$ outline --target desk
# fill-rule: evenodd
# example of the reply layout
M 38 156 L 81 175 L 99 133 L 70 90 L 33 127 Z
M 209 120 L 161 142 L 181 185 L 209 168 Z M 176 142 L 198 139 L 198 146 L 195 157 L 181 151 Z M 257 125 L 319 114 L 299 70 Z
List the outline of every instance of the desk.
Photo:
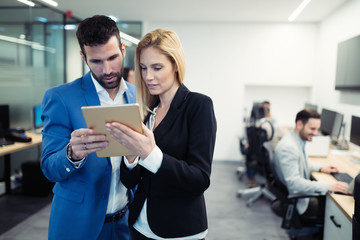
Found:
M 325 220 L 324 231 L 324 239 L 352 239 L 352 217 L 354 213 L 354 207 L 355 203 L 353 197 L 339 194 L 329 193 L 326 200 Z M 333 165 L 338 167 L 339 171 L 348 173 L 351 177 L 356 177 L 356 176 L 360 170 L 360 164 L 356 164 L 351 161 L 349 156 L 334 155 L 330 153 L 327 158 L 320 158 L 310 157 L 308 161 L 322 165 Z M 313 172 L 312 176 L 315 180 L 320 181 L 327 182 L 331 183 L 336 181 L 335 178 L 328 174 L 317 172 Z
M 6 194 L 10 194 L 11 192 L 11 178 L 10 180 L 11 174 L 11 169 L 10 154 L 13 153 L 33 147 L 41 144 L 42 142 L 42 135 L 40 134 L 35 134 L 30 132 L 26 132 L 26 135 L 32 138 L 32 141 L 27 143 L 17 142 L 13 144 L 0 147 L 0 156 L 4 156 L 4 174 L 5 182 Z

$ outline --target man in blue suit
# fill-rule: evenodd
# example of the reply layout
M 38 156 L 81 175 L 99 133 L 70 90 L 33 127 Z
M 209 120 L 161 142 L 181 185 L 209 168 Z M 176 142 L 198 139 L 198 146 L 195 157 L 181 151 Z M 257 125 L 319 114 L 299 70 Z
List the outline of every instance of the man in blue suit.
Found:
M 98 158 L 95 152 L 106 148 L 108 143 L 104 135 L 95 135 L 92 130 L 87 128 L 81 110 L 81 106 L 123 104 L 136 102 L 135 86 L 124 81 L 122 77 L 123 71 L 123 63 L 126 51 L 125 46 L 120 39 L 120 34 L 115 22 L 106 16 L 94 16 L 84 20 L 80 23 L 76 34 L 80 45 L 82 58 L 91 71 L 75 81 L 52 88 L 45 93 L 42 105 L 42 119 L 44 123 L 43 138 L 43 151 L 41 163 L 41 167 L 46 177 L 56 183 L 53 190 L 54 194 L 49 224 L 49 239 L 114 239 L 129 240 L 129 233 L 127 219 L 128 215 L 127 206 L 131 199 L 131 191 L 120 182 L 120 165 L 121 157 Z

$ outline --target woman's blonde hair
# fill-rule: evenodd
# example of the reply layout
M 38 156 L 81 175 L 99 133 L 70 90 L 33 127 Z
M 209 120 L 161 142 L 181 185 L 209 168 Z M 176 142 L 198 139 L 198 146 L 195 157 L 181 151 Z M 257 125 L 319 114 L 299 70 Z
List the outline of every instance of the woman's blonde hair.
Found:
M 156 95 L 151 95 L 145 83 L 142 78 L 140 63 L 140 57 L 142 50 L 151 47 L 158 50 L 167 57 L 170 61 L 177 69 L 177 81 L 181 84 L 183 83 L 185 72 L 185 59 L 183 49 L 179 38 L 175 32 L 171 30 L 157 29 L 153 31 L 146 34 L 138 44 L 136 49 L 135 60 L 135 82 L 137 90 L 137 102 L 139 103 L 140 107 L 141 114 L 143 118 L 147 115 L 153 105 L 158 101 L 159 97 Z

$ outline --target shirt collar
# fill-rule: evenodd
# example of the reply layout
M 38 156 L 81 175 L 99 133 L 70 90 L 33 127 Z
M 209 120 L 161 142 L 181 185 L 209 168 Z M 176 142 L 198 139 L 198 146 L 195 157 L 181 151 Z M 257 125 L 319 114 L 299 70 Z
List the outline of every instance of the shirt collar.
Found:
M 101 94 L 107 93 L 107 92 L 98 82 L 93 76 L 91 72 L 91 78 L 95 86 L 96 90 L 96 91 L 98 95 Z M 124 79 L 122 78 L 121 78 L 119 91 L 118 91 L 117 95 L 123 95 L 128 89 L 127 85 L 126 84 Z
M 302 140 L 298 134 L 293 131 L 292 133 L 296 136 L 296 138 L 299 142 L 303 150 L 305 149 L 305 147 L 306 141 Z

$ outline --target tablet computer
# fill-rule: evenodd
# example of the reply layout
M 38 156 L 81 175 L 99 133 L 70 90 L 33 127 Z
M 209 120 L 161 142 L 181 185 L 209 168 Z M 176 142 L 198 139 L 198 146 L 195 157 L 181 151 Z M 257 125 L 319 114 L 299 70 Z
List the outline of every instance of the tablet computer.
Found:
M 107 140 L 109 144 L 106 148 L 100 151 L 96 152 L 98 157 L 106 157 L 119 156 L 134 155 L 131 151 L 122 145 L 117 141 L 113 138 L 107 130 L 105 124 L 109 122 L 118 122 L 123 124 L 127 126 L 140 133 L 142 133 L 142 123 L 139 109 L 139 105 L 136 103 L 134 104 L 115 105 L 109 106 L 83 106 L 81 109 L 87 125 L 87 127 L 93 129 L 95 134 L 102 134 L 106 135 Z

